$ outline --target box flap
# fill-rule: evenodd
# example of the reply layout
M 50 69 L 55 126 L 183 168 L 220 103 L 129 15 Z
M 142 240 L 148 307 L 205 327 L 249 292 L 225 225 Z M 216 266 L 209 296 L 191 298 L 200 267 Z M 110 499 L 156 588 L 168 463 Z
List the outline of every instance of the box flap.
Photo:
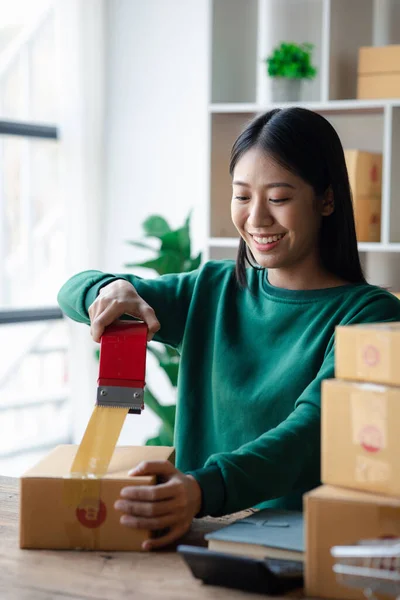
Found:
M 346 330 L 351 328 L 364 329 L 372 329 L 377 330 L 399 332 L 400 330 L 400 322 L 388 322 L 386 323 L 363 323 L 344 325 L 338 325 L 335 329 Z
M 355 381 L 346 380 L 338 378 L 333 379 L 327 379 L 323 380 L 322 384 L 322 388 L 325 390 L 336 387 L 337 388 L 344 388 L 351 391 L 354 390 L 377 393 L 386 393 L 392 390 L 398 391 L 398 387 L 369 382 Z
M 117 446 L 112 457 L 110 465 L 106 475 L 102 478 L 109 479 L 116 479 L 127 478 L 132 479 L 128 475 L 128 471 L 144 460 L 169 460 L 173 462 L 175 453 L 174 448 L 170 447 L 152 446 Z M 33 467 L 23 474 L 22 478 L 39 477 L 63 477 L 68 475 L 79 445 L 61 445 L 58 446 Z
M 400 73 L 400 45 L 385 45 L 387 46 L 375 47 L 371 46 L 367 47 L 360 47 L 359 52 L 358 73 L 361 75 L 371 74 L 392 73 Z
M 314 499 L 324 499 L 332 501 L 341 501 L 363 503 L 384 506 L 391 506 L 400 508 L 400 498 L 381 495 L 374 493 L 359 491 L 328 485 L 323 485 L 308 492 L 305 496 L 308 501 Z

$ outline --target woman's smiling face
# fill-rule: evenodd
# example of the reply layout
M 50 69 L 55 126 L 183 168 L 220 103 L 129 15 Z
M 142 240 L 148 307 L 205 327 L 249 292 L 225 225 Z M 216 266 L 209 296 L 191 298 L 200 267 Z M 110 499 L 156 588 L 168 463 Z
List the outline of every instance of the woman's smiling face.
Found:
M 316 198 L 313 188 L 302 179 L 281 166 L 257 147 L 253 147 L 238 160 L 233 173 L 233 191 L 231 209 L 233 223 L 260 266 L 269 269 L 290 269 L 310 260 L 317 265 L 319 261 L 318 241 L 322 215 L 327 214 L 322 202 Z

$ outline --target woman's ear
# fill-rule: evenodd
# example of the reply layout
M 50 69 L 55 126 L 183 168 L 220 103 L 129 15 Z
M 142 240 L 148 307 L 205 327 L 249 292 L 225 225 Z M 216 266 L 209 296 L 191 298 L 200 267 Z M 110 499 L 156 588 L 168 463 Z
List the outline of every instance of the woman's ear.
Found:
M 322 201 L 322 206 L 321 215 L 324 216 L 330 216 L 334 211 L 335 207 L 333 191 L 331 187 L 329 187 L 324 194 Z

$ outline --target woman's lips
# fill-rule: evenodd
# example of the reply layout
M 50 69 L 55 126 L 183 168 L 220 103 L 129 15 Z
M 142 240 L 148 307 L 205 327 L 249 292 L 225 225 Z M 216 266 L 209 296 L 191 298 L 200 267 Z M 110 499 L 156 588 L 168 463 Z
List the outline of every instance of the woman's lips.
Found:
M 273 249 L 278 246 L 278 245 L 282 240 L 285 236 L 285 234 L 283 234 L 281 238 L 275 241 L 267 242 L 261 242 L 262 237 L 260 236 L 252 236 L 254 244 L 257 250 L 261 252 L 267 252 Z M 275 236 L 267 236 L 270 237 L 277 237 Z

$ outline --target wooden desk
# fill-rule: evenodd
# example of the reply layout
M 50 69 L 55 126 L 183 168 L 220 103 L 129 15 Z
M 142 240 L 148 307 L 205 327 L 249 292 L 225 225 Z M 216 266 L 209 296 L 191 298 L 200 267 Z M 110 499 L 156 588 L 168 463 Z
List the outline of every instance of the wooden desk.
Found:
M 147 553 L 128 552 L 124 553 L 30 550 L 20 550 L 18 538 L 18 520 L 19 480 L 0 476 L 0 600 L 139 600 L 176 599 L 195 600 L 206 599 L 227 600 L 254 599 L 262 596 L 224 588 L 204 585 L 193 577 L 181 557 L 172 549 Z M 220 528 L 235 519 L 231 517 L 219 519 L 203 519 L 195 521 L 191 530 L 181 542 L 205 546 L 204 533 Z M 246 511 L 238 516 L 246 516 Z

